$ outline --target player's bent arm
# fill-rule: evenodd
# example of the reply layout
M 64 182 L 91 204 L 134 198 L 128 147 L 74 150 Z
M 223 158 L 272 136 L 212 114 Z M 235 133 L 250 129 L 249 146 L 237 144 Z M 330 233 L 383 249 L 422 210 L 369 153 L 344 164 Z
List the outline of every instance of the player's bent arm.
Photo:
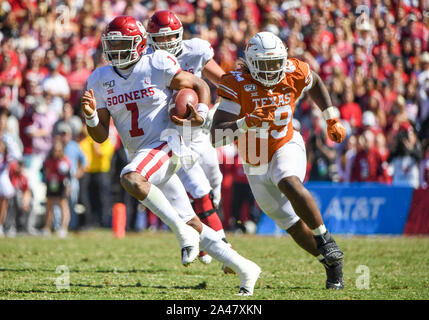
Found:
M 109 131 L 110 114 L 106 108 L 99 108 L 97 111 L 97 100 L 95 96 L 94 90 L 90 89 L 84 92 L 81 99 L 81 106 L 85 119 L 89 134 L 96 142 L 101 143 L 107 139 Z
M 330 96 L 327 88 L 320 77 L 316 72 L 312 71 L 311 70 L 313 81 L 312 86 L 308 91 L 308 93 L 311 98 L 322 111 L 323 111 L 332 106 L 332 104 Z
M 237 121 L 238 119 L 238 115 L 227 111 L 222 110 L 222 108 L 228 100 L 221 99 L 219 106 L 215 113 L 213 117 L 211 129 L 211 139 L 213 147 L 218 147 L 224 145 L 226 145 L 234 141 L 237 137 L 236 133 L 238 129 Z
M 265 122 L 269 124 L 274 121 L 274 111 L 276 107 L 275 105 L 266 105 L 258 107 L 249 114 L 245 114 L 245 117 L 239 118 L 241 111 L 241 105 L 231 100 L 222 97 L 213 119 L 211 134 L 212 136 L 212 144 L 216 147 L 230 143 L 243 134 L 250 128 L 254 128 L 260 126 Z
M 339 120 L 340 115 L 338 109 L 332 105 L 332 102 L 327 88 L 323 82 L 318 74 L 312 71 L 312 76 L 313 82 L 311 88 L 308 89 L 308 92 L 311 98 L 317 105 L 321 109 L 328 126 L 327 130 L 329 138 L 334 142 L 341 143 L 345 139 L 346 135 L 346 129 Z
M 185 71 L 181 71 L 176 75 L 173 78 L 170 83 L 170 89 L 179 90 L 185 88 L 190 88 L 194 90 L 198 95 L 199 103 L 203 103 L 209 106 L 210 100 L 210 89 L 207 83 L 203 80 L 197 77 L 191 73 Z
M 202 73 L 204 77 L 206 77 L 212 83 L 217 86 L 219 85 L 221 78 L 225 73 L 225 72 L 217 63 L 214 59 L 210 59 L 205 65 Z
M 110 114 L 107 108 L 101 108 L 96 111 L 98 115 L 99 120 L 98 124 L 94 127 L 91 127 L 87 125 L 88 132 L 92 139 L 98 143 L 102 143 L 103 142 L 108 138 L 109 134 Z
M 213 135 L 213 130 L 220 129 L 218 130 L 223 130 L 230 129 L 234 131 L 238 129 L 237 123 L 238 117 L 238 116 L 232 113 L 226 111 L 220 110 L 216 110 L 216 111 L 213 117 L 212 128 L 211 126 L 212 133 Z

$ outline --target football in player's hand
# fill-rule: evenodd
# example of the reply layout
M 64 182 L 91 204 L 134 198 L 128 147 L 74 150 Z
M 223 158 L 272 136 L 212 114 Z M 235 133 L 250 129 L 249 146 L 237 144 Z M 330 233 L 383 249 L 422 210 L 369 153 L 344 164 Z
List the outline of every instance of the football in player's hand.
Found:
M 188 88 L 185 88 L 178 91 L 172 98 L 172 107 L 170 110 L 170 116 L 176 115 L 179 118 L 184 119 L 188 118 L 191 113 L 190 108 L 186 105 L 189 103 L 196 107 L 198 100 L 198 96 L 196 92 L 192 89 Z

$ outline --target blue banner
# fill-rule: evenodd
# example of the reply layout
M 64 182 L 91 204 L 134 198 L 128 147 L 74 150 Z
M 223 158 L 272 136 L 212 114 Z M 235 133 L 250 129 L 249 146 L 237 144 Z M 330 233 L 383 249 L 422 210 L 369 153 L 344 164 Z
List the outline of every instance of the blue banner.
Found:
M 359 183 L 346 184 L 340 183 L 319 183 L 314 182 L 305 184 L 315 199 L 321 212 L 326 226 L 332 233 L 369 235 L 370 234 L 402 234 L 404 229 L 412 199 L 413 188 L 407 187 L 399 187 L 379 184 Z M 268 216 L 263 216 L 260 221 L 257 232 L 261 234 L 279 234 L 279 230 Z

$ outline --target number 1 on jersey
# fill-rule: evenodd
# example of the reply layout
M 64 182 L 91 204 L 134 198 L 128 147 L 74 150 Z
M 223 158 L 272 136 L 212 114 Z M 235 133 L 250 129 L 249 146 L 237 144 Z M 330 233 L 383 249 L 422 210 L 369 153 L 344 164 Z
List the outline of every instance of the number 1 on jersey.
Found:
M 126 108 L 131 112 L 131 130 L 129 130 L 130 134 L 131 137 L 135 137 L 143 135 L 144 133 L 143 129 L 139 128 L 138 127 L 139 110 L 138 109 L 137 103 L 128 103 L 130 104 L 126 104 Z

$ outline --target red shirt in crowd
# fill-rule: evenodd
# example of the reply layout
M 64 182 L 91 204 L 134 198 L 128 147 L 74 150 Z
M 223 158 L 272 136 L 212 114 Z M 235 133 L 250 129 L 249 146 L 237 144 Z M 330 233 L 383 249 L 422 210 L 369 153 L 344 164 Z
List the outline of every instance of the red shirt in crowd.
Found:
M 28 82 L 32 82 L 36 83 L 40 85 L 41 83 L 49 73 L 48 69 L 44 67 L 43 67 L 35 69 L 33 68 L 26 70 L 24 77 L 24 82 L 26 82 L 24 85 L 28 87 Z
M 6 50 L 0 54 L 0 67 L 3 63 L 3 61 L 5 56 L 9 57 L 11 62 L 9 63 L 13 66 L 19 67 L 20 65 L 20 58 L 17 52 L 12 50 Z
M 14 188 L 21 190 L 23 192 L 29 190 L 28 181 L 27 177 L 23 174 L 21 170 L 18 168 L 19 166 L 17 162 L 12 162 L 9 167 L 9 174 L 10 180 Z
M 70 174 L 71 163 L 68 157 L 64 156 L 58 159 L 50 156 L 45 160 L 44 165 L 44 178 L 48 181 L 54 181 L 62 182 L 66 179 L 69 178 Z
M 19 128 L 20 138 L 22 142 L 23 146 L 23 154 L 26 155 L 31 155 L 33 152 L 33 140 L 31 136 L 27 133 L 26 132 L 27 127 L 31 126 L 34 123 L 33 116 L 34 111 L 33 111 L 32 107 L 27 107 L 22 118 L 19 121 Z
M 340 110 L 341 118 L 348 121 L 353 127 L 361 128 L 362 124 L 362 111 L 360 107 L 357 103 L 353 102 L 349 102 L 351 103 L 346 103 L 340 106 Z
M 259 28 L 263 21 L 261 20 L 263 20 L 261 12 L 257 4 L 253 1 L 245 1 L 244 4 L 244 6 L 248 8 L 248 9 L 251 13 L 252 18 L 252 22 L 254 22 L 258 28 Z
M 327 43 L 330 45 L 334 43 L 334 35 L 329 31 L 325 29 L 320 32 L 318 39 L 319 43 Z
M 341 57 L 341 58 L 345 58 L 351 54 L 353 53 L 353 46 L 348 41 L 344 40 L 340 41 L 338 41 L 335 45 L 337 52 Z
M 382 161 L 381 156 L 375 147 L 367 151 L 365 150 L 360 150 L 356 155 L 352 165 L 350 181 L 353 182 L 385 182 L 382 166 Z
M 0 71 L 0 83 L 9 83 L 13 81 L 18 79 L 22 79 L 22 74 L 18 66 L 10 65 L 9 67 L 2 71 Z
M 341 73 L 345 75 L 349 74 L 348 73 L 348 69 L 347 66 L 342 60 L 330 59 L 322 64 L 321 67 L 321 78 L 324 80 L 331 78 L 332 74 L 333 74 L 335 69 L 339 68 Z
M 178 15 L 182 16 L 186 16 L 195 12 L 193 5 L 192 5 L 186 1 L 181 0 L 177 0 L 175 1 L 169 1 L 169 9 Z

